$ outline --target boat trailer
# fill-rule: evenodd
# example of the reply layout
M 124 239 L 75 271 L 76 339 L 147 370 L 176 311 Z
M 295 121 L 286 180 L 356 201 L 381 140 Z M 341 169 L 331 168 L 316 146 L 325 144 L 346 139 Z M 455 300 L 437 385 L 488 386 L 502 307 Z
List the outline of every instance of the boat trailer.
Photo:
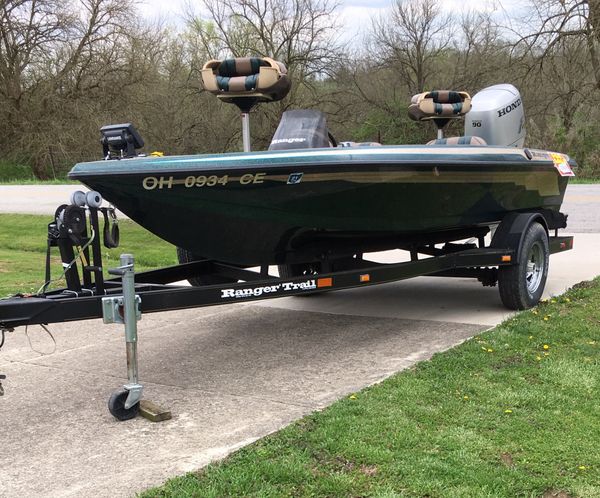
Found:
M 566 227 L 566 215 L 557 218 L 539 213 L 510 213 L 497 229 L 489 246 L 484 245 L 489 227 L 481 227 L 472 233 L 476 242 L 446 243 L 440 249 L 434 244 L 402 248 L 410 251 L 411 261 L 387 264 L 370 261 L 357 254 L 346 264 L 343 271 L 333 271 L 324 259 L 321 273 L 282 278 L 271 274 L 267 265 L 255 270 L 208 260 L 200 260 L 135 274 L 134 255 L 122 254 L 119 267 L 107 270 L 111 278 L 105 279 L 102 265 L 100 233 L 104 235 L 104 245 L 113 249 L 118 241 L 118 230 L 113 208 L 101 208 L 102 198 L 95 192 L 84 194 L 80 192 L 73 195 L 71 204 L 58 207 L 54 220 L 48 225 L 48 249 L 46 261 L 46 282 L 37 294 L 20 294 L 0 300 L 0 348 L 7 332 L 13 331 L 14 327 L 100 318 L 106 323 L 122 323 L 125 329 L 128 383 L 110 397 L 109 410 L 119 421 L 135 417 L 139 411 L 143 388 L 138 379 L 137 322 L 146 313 L 311 294 L 374 285 L 421 276 L 476 278 L 485 286 L 495 286 L 499 279 L 499 272 L 506 267 L 518 268 L 525 255 L 524 240 L 528 229 L 535 224 L 542 225 L 548 235 L 547 253 L 551 254 L 573 249 L 573 236 L 558 236 L 558 228 Z M 58 246 L 63 264 L 63 276 L 67 285 L 65 289 L 46 290 L 52 281 L 50 269 L 50 249 Z M 180 282 L 199 275 L 224 277 L 231 282 L 194 287 Z M 100 230 L 99 214 L 104 216 L 104 229 Z M 523 271 L 533 271 L 527 261 Z M 1 382 L 5 376 L 0 374 L 0 396 L 3 392 Z

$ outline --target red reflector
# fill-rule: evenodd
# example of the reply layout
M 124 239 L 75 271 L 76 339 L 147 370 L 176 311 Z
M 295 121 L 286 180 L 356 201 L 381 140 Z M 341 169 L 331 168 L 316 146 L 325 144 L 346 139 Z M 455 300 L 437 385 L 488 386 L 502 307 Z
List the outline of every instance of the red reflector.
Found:
M 370 275 L 368 274 L 362 274 L 364 275 L 360 275 L 360 282 L 369 282 L 370 280 Z
M 331 278 L 321 278 L 317 280 L 317 286 L 318 288 L 327 287 L 331 287 L 333 284 L 333 279 Z

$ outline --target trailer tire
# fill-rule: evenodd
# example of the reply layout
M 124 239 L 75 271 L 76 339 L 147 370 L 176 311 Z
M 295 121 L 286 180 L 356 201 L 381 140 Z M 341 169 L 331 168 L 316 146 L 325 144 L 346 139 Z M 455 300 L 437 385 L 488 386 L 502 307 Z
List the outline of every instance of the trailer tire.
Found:
M 195 287 L 201 287 L 203 286 L 237 282 L 238 280 L 218 275 L 200 275 L 198 276 L 188 278 L 188 282 Z M 180 264 L 188 263 L 201 260 L 206 259 L 178 246 L 177 249 L 177 256 Z
M 123 389 L 114 392 L 109 399 L 108 406 L 110 412 L 118 421 L 123 421 L 131 419 L 137 416 L 139 412 L 140 406 L 139 402 L 127 409 L 124 407 L 129 393 L 127 390 Z
M 498 274 L 498 281 L 500 296 L 503 303 L 507 308 L 515 310 L 524 310 L 537 305 L 543 293 L 548 273 L 549 255 L 549 244 L 547 232 L 540 223 L 534 222 L 528 227 L 522 240 L 518 265 L 500 266 Z

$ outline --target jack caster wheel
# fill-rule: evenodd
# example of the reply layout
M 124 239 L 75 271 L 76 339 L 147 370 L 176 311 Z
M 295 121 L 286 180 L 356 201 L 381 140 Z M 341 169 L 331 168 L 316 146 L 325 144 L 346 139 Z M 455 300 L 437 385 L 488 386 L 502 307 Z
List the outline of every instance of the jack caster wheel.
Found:
M 128 409 L 124 408 L 129 392 L 123 389 L 114 392 L 111 396 L 108 402 L 108 407 L 111 414 L 120 421 L 123 421 L 131 419 L 137 416 L 139 412 L 140 406 L 139 402 Z

